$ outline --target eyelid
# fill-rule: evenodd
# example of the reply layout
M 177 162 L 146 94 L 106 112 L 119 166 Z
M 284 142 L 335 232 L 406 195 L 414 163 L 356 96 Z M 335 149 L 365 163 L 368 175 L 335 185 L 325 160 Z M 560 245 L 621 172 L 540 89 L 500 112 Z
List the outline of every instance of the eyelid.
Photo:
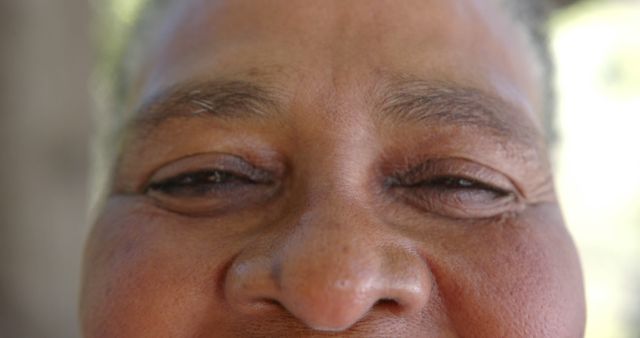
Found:
M 274 179 L 274 175 L 272 170 L 258 168 L 241 157 L 236 155 L 225 153 L 208 153 L 192 155 L 173 161 L 153 172 L 142 187 L 142 192 L 146 191 L 151 185 L 163 182 L 182 175 L 191 174 L 207 171 L 220 171 L 225 172 L 257 182 L 267 182 Z
M 402 167 L 395 167 L 387 172 L 387 187 L 393 189 L 405 202 L 419 210 L 452 219 L 480 219 L 493 217 L 510 212 L 520 212 L 523 207 L 523 198 L 517 187 L 509 177 L 500 171 L 468 159 L 458 158 L 430 158 L 419 162 L 410 162 Z M 442 178 L 466 179 L 475 182 L 477 186 L 467 188 L 457 187 L 446 187 L 436 182 Z
M 146 181 L 141 191 L 156 207 L 178 214 L 191 217 L 217 217 L 233 211 L 245 208 L 249 208 L 268 201 L 280 191 L 280 178 L 276 175 L 281 175 L 283 166 L 278 163 L 268 163 L 264 160 L 257 162 L 265 167 L 258 166 L 243 157 L 227 153 L 212 152 L 192 155 L 181 158 L 167 164 L 154 171 Z M 179 182 L 181 177 L 204 174 L 210 172 L 221 172 L 231 176 L 230 181 L 224 180 L 218 183 L 205 182 L 199 179 L 191 183 L 183 184 Z
M 521 197 L 521 192 L 511 179 L 497 170 L 470 160 L 459 158 L 433 158 L 414 164 L 415 162 L 400 168 L 395 168 L 390 175 L 385 175 L 389 178 L 387 182 L 388 185 L 415 185 L 425 181 L 442 177 L 455 177 L 470 180 L 497 190 L 512 191 Z
M 197 171 L 185 173 L 155 182 L 155 181 L 150 182 L 147 187 L 145 193 L 160 192 L 166 194 L 174 194 L 169 192 L 181 189 L 195 191 L 200 190 L 205 186 L 209 186 L 214 185 L 219 187 L 228 186 L 230 181 L 236 183 L 241 182 L 247 184 L 263 183 L 261 182 L 257 182 L 243 175 L 239 175 L 231 172 L 212 169 L 205 169 Z M 210 177 L 216 177 L 216 181 L 211 181 Z

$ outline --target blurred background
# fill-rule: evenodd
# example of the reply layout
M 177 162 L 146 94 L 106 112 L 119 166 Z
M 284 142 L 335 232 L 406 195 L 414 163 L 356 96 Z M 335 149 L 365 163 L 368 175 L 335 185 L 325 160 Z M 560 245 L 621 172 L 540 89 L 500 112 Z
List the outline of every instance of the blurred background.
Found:
M 87 221 L 89 142 L 96 105 L 104 91 L 104 70 L 118 52 L 143 0 L 0 0 L 0 218 L 0 337 L 69 338 L 79 337 L 76 317 L 83 241 L 88 231 Z M 554 156 L 557 183 L 568 224 L 582 256 L 588 305 L 587 338 L 640 337 L 640 1 L 585 0 L 556 13 L 550 23 L 552 47 L 558 70 L 557 83 L 559 94 L 557 123 L 560 137 Z

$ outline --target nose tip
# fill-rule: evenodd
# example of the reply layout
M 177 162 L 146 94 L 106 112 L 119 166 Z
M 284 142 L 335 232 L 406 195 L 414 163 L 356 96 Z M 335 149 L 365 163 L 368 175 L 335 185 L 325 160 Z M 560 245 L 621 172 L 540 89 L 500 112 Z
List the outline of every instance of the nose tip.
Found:
M 428 302 L 431 281 L 422 261 L 418 257 L 405 252 L 400 257 L 397 252 L 386 259 L 377 254 L 339 256 L 338 260 L 323 260 L 321 254 L 313 258 L 300 255 L 294 256 L 286 255 L 284 261 L 265 259 L 241 259 L 241 263 L 232 266 L 227 277 L 226 285 L 227 297 L 234 307 L 244 314 L 255 314 L 276 304 L 309 328 L 319 331 L 337 332 L 347 330 L 367 316 L 408 315 L 419 312 Z
M 402 314 L 407 315 L 416 312 L 426 304 L 429 289 L 423 282 L 427 279 L 421 278 L 386 283 L 377 278 L 366 278 L 359 279 L 345 279 L 329 280 L 313 285 L 309 283 L 302 283 L 288 289 L 284 289 L 279 301 L 290 313 L 311 328 L 320 331 L 345 331 L 373 312 L 398 315 Z
M 310 290 L 303 286 L 292 292 L 287 292 L 283 293 L 284 296 L 280 301 L 284 308 L 310 328 L 321 331 L 342 331 L 352 326 L 366 315 L 366 314 L 373 305 L 367 290 L 356 290 L 345 281 L 339 281 L 335 284 L 324 288 L 317 286 Z

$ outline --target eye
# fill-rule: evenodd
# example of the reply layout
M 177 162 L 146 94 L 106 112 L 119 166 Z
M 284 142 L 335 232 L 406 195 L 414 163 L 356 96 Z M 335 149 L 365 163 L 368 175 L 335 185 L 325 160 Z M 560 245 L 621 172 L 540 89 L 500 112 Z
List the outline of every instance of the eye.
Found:
M 489 184 L 476 181 L 477 180 L 462 177 L 448 176 L 438 177 L 424 182 L 421 182 L 414 187 L 421 188 L 441 189 L 447 192 L 483 193 L 488 198 L 499 198 L 509 194 L 510 193 L 499 188 L 494 187 Z
M 517 191 L 506 177 L 491 169 L 463 160 L 437 160 L 422 164 L 396 176 L 391 185 L 395 191 L 399 191 L 404 200 L 414 207 L 427 212 L 454 218 L 486 218 L 517 210 L 519 207 Z
M 206 154 L 187 157 L 165 165 L 154 173 L 144 189 L 144 194 L 148 196 L 160 207 L 175 212 L 192 215 L 211 215 L 251 207 L 268 199 L 273 193 L 276 186 L 276 181 L 273 174 L 268 170 L 257 167 L 240 157 L 226 154 Z
M 152 183 L 148 186 L 147 191 L 175 196 L 190 197 L 201 197 L 221 193 L 225 190 L 233 189 L 245 184 L 260 184 L 246 177 L 225 171 L 208 169 L 196 172 L 182 174 L 158 182 Z

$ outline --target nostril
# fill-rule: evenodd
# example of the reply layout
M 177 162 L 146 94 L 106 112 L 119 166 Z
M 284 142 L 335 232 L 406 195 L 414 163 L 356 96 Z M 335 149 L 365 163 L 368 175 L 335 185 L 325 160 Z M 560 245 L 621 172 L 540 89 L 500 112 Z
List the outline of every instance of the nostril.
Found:
M 282 306 L 279 301 L 269 298 L 260 298 L 255 300 L 257 301 L 255 302 L 262 303 L 269 305 L 282 307 Z
M 285 307 L 278 301 L 272 298 L 266 297 L 251 297 L 253 298 L 248 298 L 240 302 L 235 303 L 236 308 L 242 311 L 242 313 L 249 315 L 263 315 L 268 313 L 273 314 L 273 313 L 286 312 Z
M 396 300 L 389 298 L 382 298 L 375 303 L 373 307 L 375 309 L 385 310 L 395 314 L 397 314 L 403 311 L 402 307 Z
M 388 298 L 385 298 L 378 300 L 375 305 L 376 306 L 397 306 L 398 304 L 395 300 Z
M 251 303 L 256 307 L 258 308 L 269 309 L 286 310 L 284 306 L 278 301 L 272 298 L 268 298 L 264 297 L 265 298 L 258 298 L 254 299 Z

